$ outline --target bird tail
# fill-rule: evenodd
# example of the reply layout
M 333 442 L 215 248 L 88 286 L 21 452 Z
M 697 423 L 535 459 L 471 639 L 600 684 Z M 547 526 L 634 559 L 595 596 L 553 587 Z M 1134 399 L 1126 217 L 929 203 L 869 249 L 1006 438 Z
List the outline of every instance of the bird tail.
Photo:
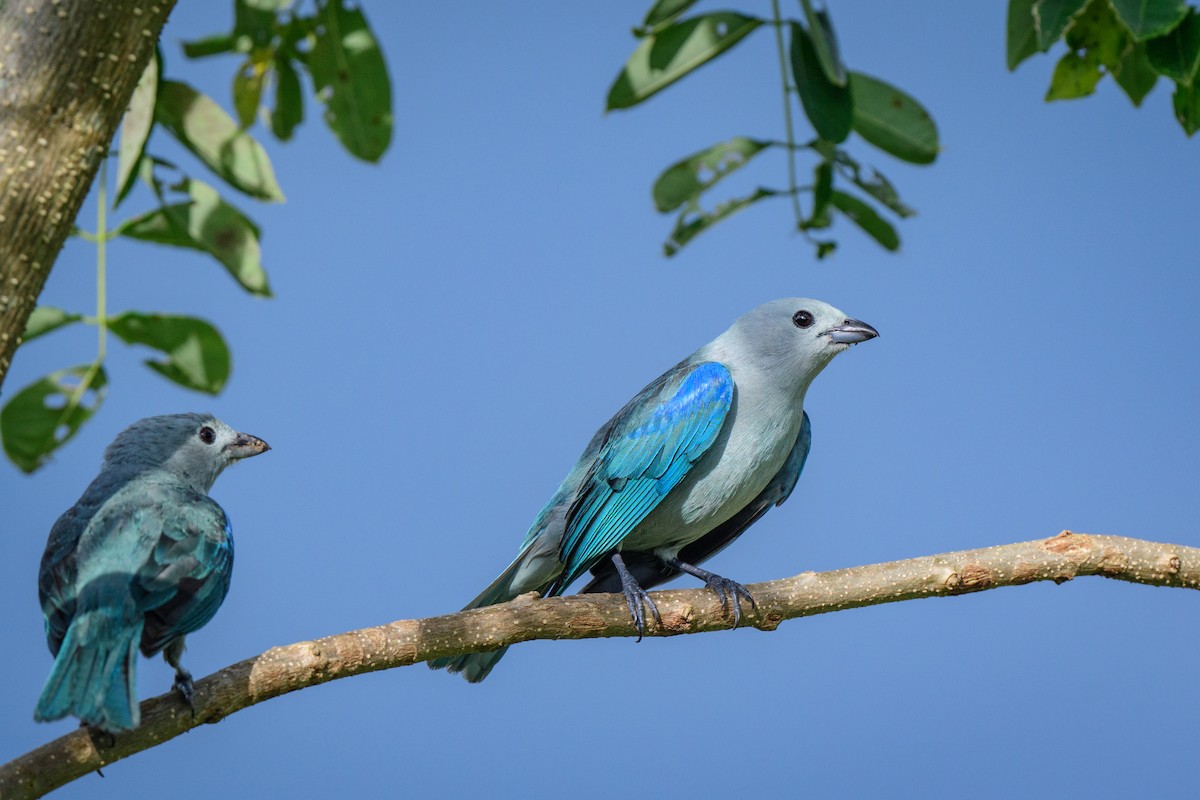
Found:
M 119 608 L 102 607 L 79 612 L 69 627 L 35 709 L 34 718 L 39 721 L 57 720 L 69 714 L 110 733 L 137 728 L 140 716 L 136 693 L 136 658 L 143 625 L 141 619 L 132 619 Z
M 545 539 L 534 538 L 497 578 L 462 610 L 469 610 L 504 603 L 530 591 L 544 595 L 561 572 L 562 566 L 557 557 L 557 546 Z M 495 650 L 434 659 L 428 662 L 430 669 L 446 669 L 452 673 L 461 673 L 468 682 L 475 683 L 483 681 L 507 650 L 507 646 Z

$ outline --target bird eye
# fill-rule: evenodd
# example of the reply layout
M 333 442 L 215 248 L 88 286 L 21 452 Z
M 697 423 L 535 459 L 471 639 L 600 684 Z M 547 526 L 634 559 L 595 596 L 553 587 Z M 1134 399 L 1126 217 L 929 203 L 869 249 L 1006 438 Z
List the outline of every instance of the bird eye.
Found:
M 205 445 L 211 445 L 215 440 L 215 432 L 210 426 L 202 426 L 198 433 L 198 437 Z
M 808 328 L 813 324 L 814 320 L 813 314 L 805 310 L 800 310 L 793 315 L 792 320 L 796 327 L 801 328 Z

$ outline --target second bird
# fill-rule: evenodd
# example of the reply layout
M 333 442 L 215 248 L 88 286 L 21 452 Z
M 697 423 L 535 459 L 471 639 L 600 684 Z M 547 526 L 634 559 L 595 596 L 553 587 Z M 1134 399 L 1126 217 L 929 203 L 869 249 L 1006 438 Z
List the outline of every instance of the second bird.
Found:
M 878 335 L 877 330 L 816 299 L 788 298 L 767 303 L 742 316 L 725 332 L 649 384 L 601 428 L 528 531 L 516 560 L 466 608 L 475 608 L 505 602 L 532 590 L 544 596 L 563 594 L 572 582 L 590 570 L 593 576 L 582 592 L 623 592 L 639 634 L 644 630 L 646 609 L 657 620 L 659 612 L 645 590 L 685 572 L 705 582 L 732 612 L 736 626 L 743 598 L 753 604 L 753 598 L 742 585 L 696 566 L 728 545 L 772 507 L 787 500 L 802 470 L 810 447 L 810 425 L 802 403 L 811 381 L 838 353 Z M 430 661 L 431 668 L 448 668 L 474 682 L 483 680 L 507 649 Z

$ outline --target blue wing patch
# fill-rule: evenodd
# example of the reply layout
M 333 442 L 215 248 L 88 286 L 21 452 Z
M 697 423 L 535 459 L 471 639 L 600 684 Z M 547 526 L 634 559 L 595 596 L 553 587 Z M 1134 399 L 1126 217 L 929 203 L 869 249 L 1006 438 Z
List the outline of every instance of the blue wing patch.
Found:
M 732 402 L 734 385 L 727 368 L 716 362 L 703 362 L 674 377 L 656 397 L 646 397 L 626 408 L 622 419 L 614 420 L 609 437 L 602 447 L 569 514 L 560 554 L 565 570 L 550 589 L 550 594 L 561 594 L 571 582 L 622 541 L 686 475 L 717 438 Z M 678 382 L 673 394 L 663 400 L 671 382 Z

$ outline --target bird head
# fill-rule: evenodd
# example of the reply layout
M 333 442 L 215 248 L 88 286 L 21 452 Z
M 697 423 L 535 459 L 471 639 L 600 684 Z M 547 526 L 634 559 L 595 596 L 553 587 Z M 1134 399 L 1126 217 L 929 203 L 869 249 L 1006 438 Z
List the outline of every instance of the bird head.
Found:
M 850 317 L 827 303 L 807 298 L 785 298 L 761 305 L 739 318 L 718 341 L 728 340 L 728 347 L 736 348 L 739 358 L 745 358 L 774 377 L 786 380 L 802 395 L 813 378 L 839 353 L 858 343 L 877 337 L 878 333 L 872 326 Z
M 106 451 L 104 469 L 125 467 L 142 470 L 162 468 L 177 475 L 198 490 L 206 493 L 223 470 L 236 461 L 262 453 L 270 449 L 266 442 L 254 436 L 239 432 L 209 414 L 185 413 L 145 418 L 136 422 L 120 433 Z

